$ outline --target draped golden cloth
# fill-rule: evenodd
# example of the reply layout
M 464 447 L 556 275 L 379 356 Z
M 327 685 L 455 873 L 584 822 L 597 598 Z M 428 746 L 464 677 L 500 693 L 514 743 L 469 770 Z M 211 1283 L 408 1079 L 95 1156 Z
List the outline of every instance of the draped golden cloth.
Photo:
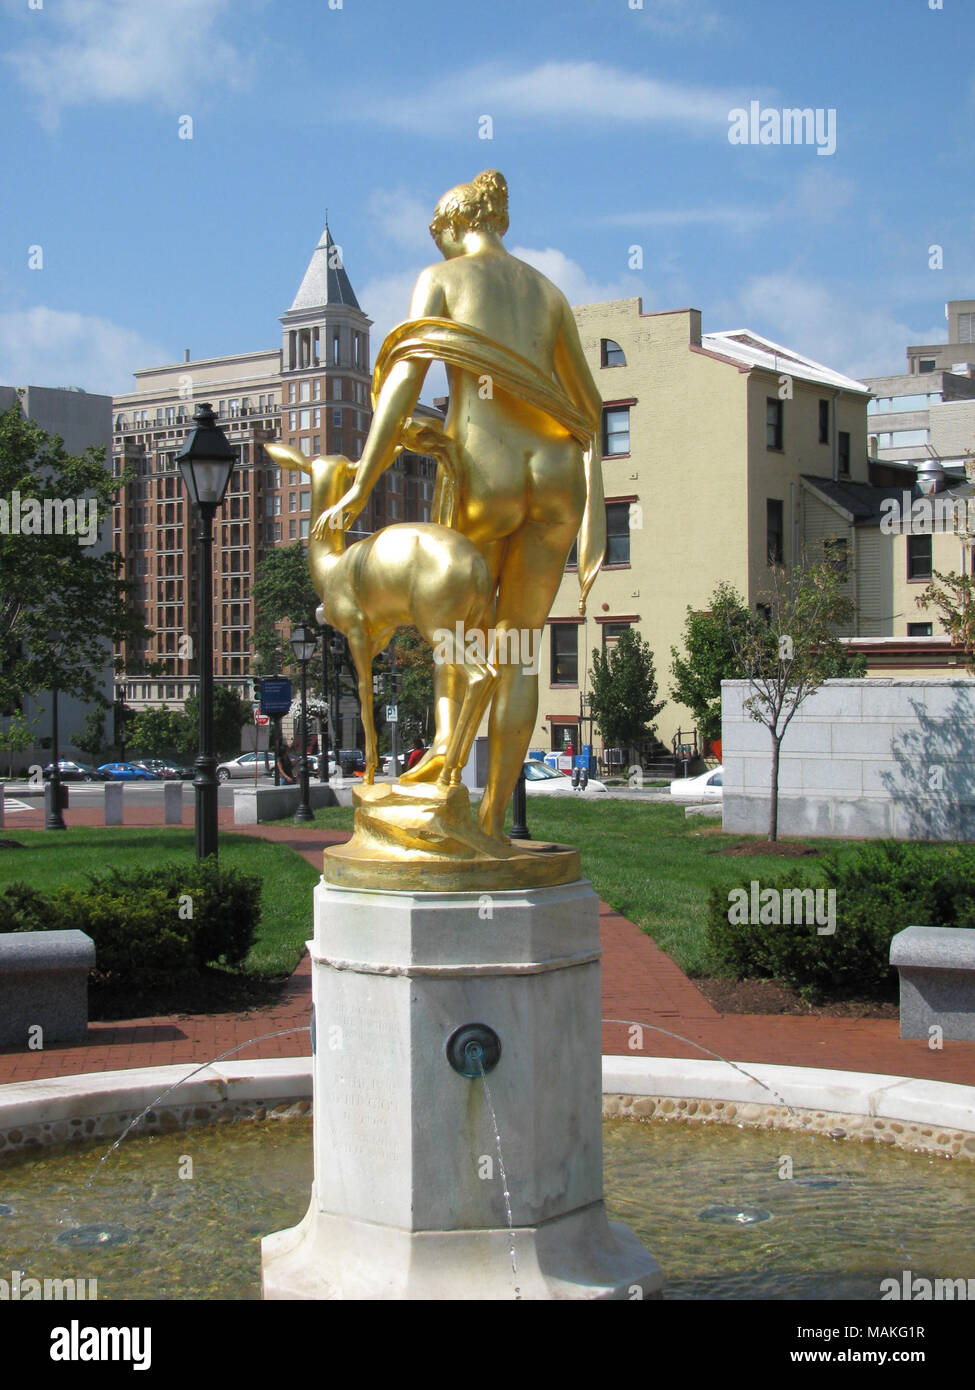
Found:
M 587 595 L 602 563 L 606 542 L 606 517 L 599 450 L 597 446 L 600 421 L 574 403 L 559 384 L 539 370 L 531 361 L 508 349 L 474 327 L 439 317 L 427 317 L 401 323 L 390 331 L 377 356 L 373 375 L 372 398 L 374 406 L 391 369 L 405 360 L 437 360 L 474 374 L 489 376 L 498 388 L 548 414 L 579 442 L 585 453 L 586 503 L 578 535 L 578 576 L 581 593 L 579 611 L 584 614 Z M 456 488 L 451 475 L 449 444 L 445 437 L 445 448 L 432 450 L 440 457 L 443 477 L 438 480 L 434 519 L 450 525 L 456 512 Z

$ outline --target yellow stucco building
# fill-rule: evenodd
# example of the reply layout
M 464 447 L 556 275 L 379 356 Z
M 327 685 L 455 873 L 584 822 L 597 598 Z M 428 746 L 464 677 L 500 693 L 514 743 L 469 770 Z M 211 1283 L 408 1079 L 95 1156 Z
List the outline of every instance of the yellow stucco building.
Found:
M 754 606 L 766 582 L 769 554 L 790 566 L 799 553 L 802 519 L 802 475 L 867 484 L 866 386 L 747 330 L 702 335 L 700 311 L 693 309 L 644 314 L 639 298 L 574 307 L 582 343 L 603 398 L 603 475 L 609 536 L 605 564 L 591 592 L 585 618 L 578 617 L 578 584 L 570 560 L 541 644 L 539 712 L 531 747 L 548 750 L 589 742 L 590 726 L 584 704 L 593 649 L 614 641 L 625 627 L 634 626 L 653 648 L 659 697 L 668 699 L 656 722 L 657 735 L 669 747 L 677 730 L 693 727 L 691 713 L 669 699 L 671 647 L 681 648 L 687 608 L 705 609 L 717 583 L 728 580 Z

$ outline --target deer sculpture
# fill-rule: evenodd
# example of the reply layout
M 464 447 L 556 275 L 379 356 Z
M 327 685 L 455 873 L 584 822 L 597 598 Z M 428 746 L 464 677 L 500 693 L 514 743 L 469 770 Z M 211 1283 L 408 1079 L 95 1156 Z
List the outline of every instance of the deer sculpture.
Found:
M 399 626 L 414 626 L 431 646 L 436 646 L 463 678 L 463 696 L 458 718 L 450 736 L 438 782 L 443 785 L 457 784 L 483 714 L 497 682 L 497 671 L 488 660 L 472 659 L 460 635 L 472 628 L 482 628 L 494 600 L 495 585 L 487 561 L 467 537 L 443 524 L 394 523 L 346 547 L 342 530 L 329 530 L 323 540 L 310 539 L 307 556 L 313 585 L 321 600 L 316 619 L 337 628 L 347 638 L 356 671 L 366 745 L 366 783 L 372 784 L 378 761 L 373 706 L 372 663 Z M 313 517 L 339 501 L 351 484 L 356 465 L 341 454 L 307 459 L 299 450 L 272 442 L 263 447 L 276 463 L 311 476 Z

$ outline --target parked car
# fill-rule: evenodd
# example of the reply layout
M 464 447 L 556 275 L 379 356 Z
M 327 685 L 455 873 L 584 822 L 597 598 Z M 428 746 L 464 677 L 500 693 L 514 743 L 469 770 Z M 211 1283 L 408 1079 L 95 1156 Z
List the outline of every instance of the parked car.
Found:
M 359 749 L 340 749 L 338 761 L 340 768 L 344 768 L 347 764 L 352 764 L 352 772 L 365 772 L 365 758 L 363 750 Z
M 59 780 L 64 781 L 85 781 L 102 780 L 100 770 L 92 766 L 68 760 L 58 760 Z M 43 776 L 46 780 L 51 778 L 53 771 L 53 763 L 46 765 L 43 769 Z
M 153 780 L 161 780 L 157 774 L 138 764 L 129 762 L 115 762 L 102 765 L 97 770 L 106 780 L 119 781 Z
M 219 764 L 217 768 L 217 776 L 220 783 L 235 779 L 254 778 L 255 759 L 259 757 L 258 776 L 266 775 L 274 776 L 274 753 L 262 751 L 258 754 L 252 751 L 241 755 L 237 758 Z
M 703 774 L 688 778 L 680 778 L 670 782 L 670 794 L 679 799 L 721 798 L 723 794 L 723 764 Z
M 603 782 L 590 777 L 585 787 L 573 788 L 571 776 L 552 768 L 538 760 L 526 760 L 524 764 L 525 772 L 526 793 L 537 794 L 584 794 L 606 792 L 607 788 Z
M 179 765 L 159 759 L 141 759 L 135 764 L 157 774 L 165 780 L 192 780 L 196 774 L 193 766 L 185 765 Z
M 394 774 L 392 754 L 382 756 L 382 761 L 381 768 L 383 775 L 395 775 L 397 776 L 405 770 L 408 756 L 407 754 L 397 754 L 397 766 Z

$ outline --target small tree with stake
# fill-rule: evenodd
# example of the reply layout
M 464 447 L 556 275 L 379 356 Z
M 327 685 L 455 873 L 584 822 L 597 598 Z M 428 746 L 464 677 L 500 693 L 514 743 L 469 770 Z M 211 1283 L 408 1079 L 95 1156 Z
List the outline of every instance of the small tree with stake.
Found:
M 781 746 L 787 730 L 801 704 L 829 678 L 863 673 L 863 659 L 852 658 L 841 645 L 835 629 L 851 620 L 855 607 L 843 590 L 844 579 L 833 564 L 825 562 L 813 565 L 803 562 L 789 573 L 782 565 L 771 565 L 769 585 L 761 600 L 766 616 L 750 613 L 744 630 L 736 624 L 729 629 L 736 658 L 752 693 L 743 701 L 746 711 L 769 730 L 772 746 L 770 789 L 769 842 L 778 840 L 778 783 Z
M 614 647 L 607 650 L 592 649 L 593 665 L 589 676 L 592 695 L 592 715 L 602 734 L 604 746 L 632 748 L 651 736 L 655 719 L 665 702 L 656 700 L 657 688 L 652 650 L 647 642 L 632 628 L 621 633 Z

